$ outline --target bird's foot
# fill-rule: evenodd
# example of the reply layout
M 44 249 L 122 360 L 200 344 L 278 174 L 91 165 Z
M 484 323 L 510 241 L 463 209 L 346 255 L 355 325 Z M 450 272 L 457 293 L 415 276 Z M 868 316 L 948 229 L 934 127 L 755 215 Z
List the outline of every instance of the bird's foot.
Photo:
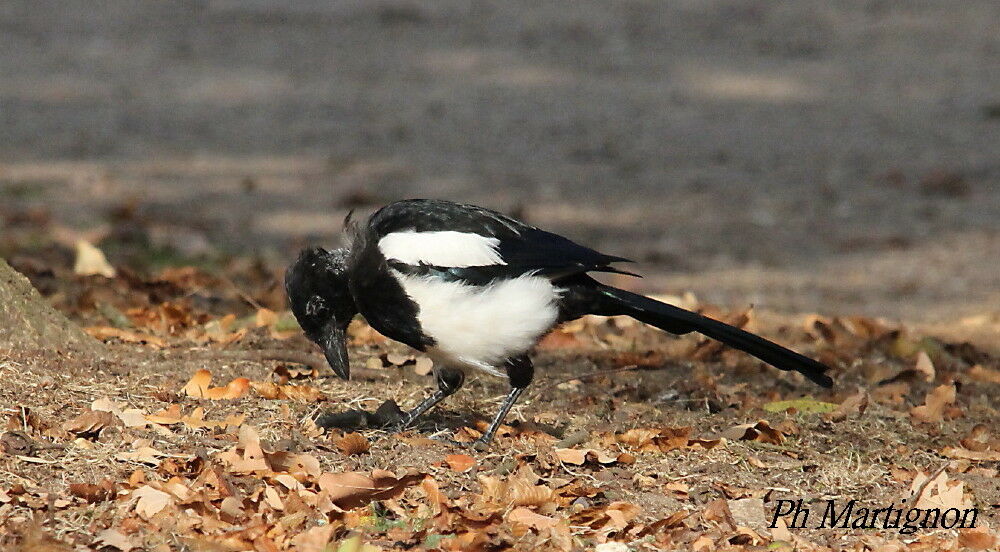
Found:
M 413 421 L 413 419 L 406 417 L 402 418 L 404 419 L 394 421 L 393 423 L 388 424 L 383 427 L 384 430 L 390 433 L 400 433 L 410 428 L 410 426 Z

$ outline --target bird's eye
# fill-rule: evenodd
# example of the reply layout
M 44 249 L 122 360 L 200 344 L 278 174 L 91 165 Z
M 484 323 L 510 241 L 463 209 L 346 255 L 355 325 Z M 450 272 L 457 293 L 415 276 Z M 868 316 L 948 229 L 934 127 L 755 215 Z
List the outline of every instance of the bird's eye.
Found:
M 306 304 L 305 311 L 307 315 L 316 315 L 326 308 L 325 305 L 325 301 L 321 297 L 317 296 L 312 296 Z

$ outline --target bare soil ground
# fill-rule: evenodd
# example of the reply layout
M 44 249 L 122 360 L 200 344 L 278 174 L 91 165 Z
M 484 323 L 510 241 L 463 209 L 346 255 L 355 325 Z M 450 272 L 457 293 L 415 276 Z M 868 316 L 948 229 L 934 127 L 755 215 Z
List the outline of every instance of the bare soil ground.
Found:
M 0 459 L 0 548 L 282 549 L 321 550 L 355 532 L 378 548 L 590 549 L 607 540 L 667 549 L 989 549 L 988 534 L 805 529 L 774 533 L 757 523 L 782 497 L 821 501 L 857 499 L 881 507 L 908 496 L 920 471 L 965 484 L 959 498 L 980 507 L 996 530 L 998 443 L 994 432 L 1000 334 L 1000 46 L 997 2 L 891 1 L 520 2 L 60 2 L 16 0 L 0 4 L 0 254 L 26 275 L 50 302 L 83 326 L 99 327 L 112 355 L 96 365 L 66 355 L 0 354 L 0 405 L 6 426 Z M 372 408 L 387 397 L 412 405 L 430 385 L 429 379 L 390 362 L 351 384 L 325 378 L 296 380 L 298 401 L 251 388 L 233 399 L 194 398 L 181 390 L 199 368 L 210 370 L 219 386 L 243 376 L 261 385 L 292 365 L 232 351 L 312 351 L 286 324 L 279 270 L 305 243 L 335 244 L 343 215 L 399 198 L 421 196 L 475 202 L 503 210 L 606 251 L 636 258 L 646 279 L 615 282 L 644 292 L 696 295 L 690 304 L 725 316 L 756 305 L 749 327 L 834 365 L 838 387 L 827 393 L 737 355 L 598 320 L 561 335 L 538 352 L 539 379 L 512 417 L 514 425 L 487 454 L 472 453 L 421 438 L 487 418 L 503 393 L 502 382 L 476 379 L 410 435 L 365 431 L 366 453 L 355 439 L 317 431 L 308 422 L 321 409 Z M 328 475 L 377 468 L 429 477 L 353 510 L 329 499 L 344 481 Z M 73 244 L 82 237 L 100 245 L 120 273 L 114 280 L 72 275 Z M 846 407 L 845 418 L 763 410 L 767 403 L 806 396 L 838 405 L 869 397 L 863 414 Z M 760 419 L 781 434 L 705 447 L 693 442 Z M 361 332 L 352 351 L 357 366 L 400 350 Z M 254 449 L 254 434 L 240 428 L 256 428 L 267 466 L 233 466 L 225 451 Z M 139 423 L 129 408 L 150 416 L 177 404 L 188 421 Z M 557 448 L 599 450 L 615 459 L 572 464 Z M 241 422 L 214 429 L 190 417 L 198 406 L 210 422 L 245 414 Z M 121 404 L 122 417 L 87 413 L 104 397 Z M 260 306 L 280 314 L 256 326 Z M 299 455 L 308 468 L 288 469 L 288 455 Z
M 543 341 L 536 357 L 538 377 L 491 448 L 478 452 L 427 438 L 437 436 L 472 439 L 506 392 L 501 380 L 476 378 L 412 430 L 399 434 L 372 429 L 353 434 L 315 427 L 318 413 L 374 408 L 389 397 L 409 408 L 428 392 L 433 378 L 418 374 L 411 352 L 357 323 L 351 333 L 355 382 L 268 358 L 297 352 L 318 360 L 313 348 L 288 321 L 290 314 L 266 309 L 281 301 L 271 277 L 239 263 L 223 278 L 194 269 L 169 269 L 156 277 L 78 278 L 61 271 L 30 274 L 58 305 L 108 343 L 111 353 L 96 363 L 69 355 L 6 353 L 2 359 L 3 454 L 0 458 L 0 542 L 17 550 L 136 547 L 153 550 L 323 550 L 356 545 L 352 534 L 374 549 L 588 549 L 614 541 L 633 549 L 754 550 L 769 543 L 776 549 L 840 550 L 847 546 L 879 550 L 989 549 L 1000 501 L 997 473 L 1000 444 L 994 425 L 1000 360 L 971 345 L 928 338 L 906 327 L 862 317 L 833 318 L 730 312 L 686 298 L 671 299 L 766 335 L 831 364 L 837 387 L 828 391 L 694 336 L 674 339 L 626 319 L 589 318 L 569 325 Z M 909 503 L 980 509 L 978 531 L 817 528 L 827 500 L 853 500 L 870 508 Z M 801 499 L 815 511 L 809 527 L 790 531 L 767 527 L 779 501 Z M 941 482 L 921 488 L 921 472 Z
M 99 227 L 116 207 L 132 205 L 155 223 L 152 240 L 188 255 L 215 250 L 265 252 L 286 261 L 304 241 L 333 242 L 346 211 L 404 197 L 445 197 L 509 210 L 596 247 L 643 261 L 650 292 L 688 290 L 719 304 L 752 304 L 786 312 L 861 313 L 953 327 L 969 317 L 986 321 L 989 340 L 997 339 L 1000 196 L 1000 41 L 994 28 L 1000 9 L 993 0 L 904 2 L 747 1 L 534 3 L 530 2 L 158 2 L 51 2 L 7 1 L 0 11 L 0 113 L 0 195 L 7 220 L 29 209 L 76 229 Z

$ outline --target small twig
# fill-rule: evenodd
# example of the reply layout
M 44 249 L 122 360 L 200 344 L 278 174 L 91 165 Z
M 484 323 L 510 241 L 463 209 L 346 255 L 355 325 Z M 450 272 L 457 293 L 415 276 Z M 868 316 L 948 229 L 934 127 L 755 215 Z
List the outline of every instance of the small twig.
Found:
M 240 298 L 253 307 L 259 310 L 263 308 L 262 305 L 247 293 L 242 290 L 232 279 L 219 273 L 213 274 L 238 294 Z
M 917 503 L 928 485 L 940 475 L 947 467 L 949 463 L 947 462 L 941 466 L 922 483 L 911 496 L 915 504 Z

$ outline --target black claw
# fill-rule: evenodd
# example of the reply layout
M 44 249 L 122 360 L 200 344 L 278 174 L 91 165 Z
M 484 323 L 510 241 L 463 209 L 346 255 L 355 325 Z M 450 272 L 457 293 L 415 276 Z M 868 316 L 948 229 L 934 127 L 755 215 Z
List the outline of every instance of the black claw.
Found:
M 406 430 L 410 427 L 412 420 L 406 420 L 401 422 L 384 427 L 384 430 L 390 433 L 400 433 Z

